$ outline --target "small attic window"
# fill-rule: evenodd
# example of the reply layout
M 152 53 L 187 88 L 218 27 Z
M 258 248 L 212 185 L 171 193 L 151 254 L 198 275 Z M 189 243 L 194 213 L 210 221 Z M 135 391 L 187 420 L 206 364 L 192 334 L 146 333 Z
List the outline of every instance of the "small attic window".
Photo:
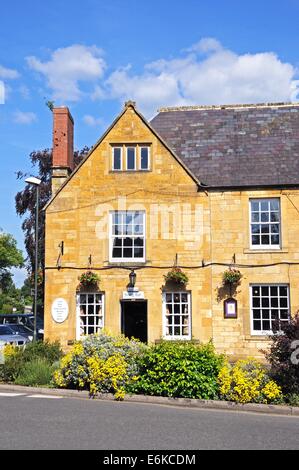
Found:
M 112 145 L 111 160 L 111 170 L 119 172 L 120 171 L 126 171 L 130 172 L 139 171 L 150 171 L 150 144 L 133 144 L 116 144 Z
M 122 148 L 120 147 L 113 147 L 112 167 L 112 168 L 114 171 L 118 171 L 122 170 Z

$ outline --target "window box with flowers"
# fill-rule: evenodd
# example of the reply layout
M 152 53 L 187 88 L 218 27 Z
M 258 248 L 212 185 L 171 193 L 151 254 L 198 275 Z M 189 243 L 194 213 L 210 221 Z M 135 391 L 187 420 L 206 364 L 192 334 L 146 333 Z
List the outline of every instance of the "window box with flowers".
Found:
M 164 277 L 166 283 L 171 283 L 176 285 L 180 287 L 183 287 L 187 285 L 189 280 L 188 276 L 178 267 L 173 267 Z
M 100 281 L 100 277 L 95 273 L 90 270 L 83 273 L 78 277 L 79 283 L 77 290 L 79 291 L 90 290 L 98 290 L 98 285 Z

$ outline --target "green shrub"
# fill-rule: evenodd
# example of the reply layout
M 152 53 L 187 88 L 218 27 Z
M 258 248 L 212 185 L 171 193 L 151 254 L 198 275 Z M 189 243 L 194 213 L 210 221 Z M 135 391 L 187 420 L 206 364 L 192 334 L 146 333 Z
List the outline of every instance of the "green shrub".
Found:
M 286 403 L 291 406 L 298 407 L 299 407 L 299 394 L 297 394 L 293 393 L 293 394 L 286 395 L 284 398 Z
M 4 364 L 0 366 L 0 380 L 6 382 L 14 382 L 21 372 L 24 367 L 24 365 L 35 360 L 40 359 L 46 360 L 50 365 L 61 358 L 63 354 L 59 342 L 51 343 L 47 341 L 44 342 L 40 341 L 35 341 L 27 344 L 25 348 L 21 347 L 13 347 L 9 345 L 5 347 L 5 351 L 4 354 L 5 360 Z
M 268 375 L 265 367 L 252 357 L 245 360 L 239 360 L 233 365 L 225 363 L 220 372 L 218 377 L 220 397 L 221 399 L 243 403 L 255 402 L 256 403 L 280 403 L 282 400 L 282 394 L 280 388 Z
M 19 373 L 15 380 L 16 384 L 28 386 L 42 386 L 51 384 L 52 377 L 55 370 L 57 366 L 50 364 L 46 359 L 42 358 L 38 358 L 26 363 L 25 363 L 22 369 Z
M 137 358 L 147 348 L 144 344 L 137 340 L 130 340 L 121 335 L 115 336 L 102 332 L 96 335 L 91 335 L 76 343 L 70 352 L 63 357 L 60 363 L 60 368 L 54 374 L 53 380 L 56 386 L 63 387 L 89 390 L 91 395 L 95 395 L 99 392 L 110 392 L 114 393 L 116 398 L 120 399 L 124 397 L 125 392 L 127 385 L 138 375 Z
M 138 359 L 138 366 L 140 370 L 138 379 L 130 387 L 130 392 L 151 395 L 208 399 L 214 399 L 217 397 L 218 385 L 217 380 L 218 374 L 223 362 L 223 356 L 217 355 L 212 344 L 198 345 L 188 342 L 177 342 L 163 341 L 159 344 L 151 347 Z

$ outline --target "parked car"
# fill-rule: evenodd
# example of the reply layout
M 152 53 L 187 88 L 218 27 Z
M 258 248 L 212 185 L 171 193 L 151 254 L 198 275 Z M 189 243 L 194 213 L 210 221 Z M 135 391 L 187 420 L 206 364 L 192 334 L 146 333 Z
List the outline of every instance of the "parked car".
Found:
M 10 344 L 18 346 L 23 346 L 27 344 L 30 340 L 26 337 L 22 335 L 14 333 L 12 329 L 9 326 L 5 325 L 0 325 L 0 340 L 2 344 Z
M 27 327 L 22 324 L 6 324 L 4 325 L 10 328 L 10 329 L 13 333 L 14 334 L 23 336 L 29 339 L 29 341 L 32 341 L 33 339 L 33 330 Z
M 0 314 L 0 324 L 20 324 L 25 326 L 31 330 L 33 333 L 34 329 L 34 316 L 31 312 L 31 314 L 17 313 L 19 314 Z M 43 321 L 38 315 L 37 320 L 37 339 L 43 339 L 44 332 L 44 328 Z

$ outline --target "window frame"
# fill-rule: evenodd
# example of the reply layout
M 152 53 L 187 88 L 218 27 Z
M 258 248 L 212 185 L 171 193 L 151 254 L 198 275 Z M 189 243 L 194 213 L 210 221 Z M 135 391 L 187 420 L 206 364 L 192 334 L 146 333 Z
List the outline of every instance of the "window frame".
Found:
M 139 145 L 139 170 L 142 171 L 149 171 L 151 167 L 151 162 L 150 149 L 150 145 Z M 148 151 L 148 163 L 147 168 L 142 168 L 142 159 L 141 155 L 143 147 L 144 149 L 145 147 Z
M 254 327 L 253 309 L 254 311 L 253 302 L 253 288 L 258 287 L 262 288 L 263 287 L 287 287 L 287 308 L 284 309 L 279 307 L 276 309 L 279 311 L 279 315 L 278 319 L 280 320 L 280 310 L 288 310 L 288 320 L 284 320 L 289 322 L 291 313 L 290 312 L 290 285 L 286 283 L 253 283 L 249 285 L 250 311 L 250 328 L 252 336 L 273 336 L 273 329 L 267 330 L 255 330 Z M 272 326 L 271 311 L 271 307 L 269 302 L 269 316 L 270 326 Z M 261 315 L 261 321 L 264 319 Z M 267 299 L 271 299 L 270 295 Z M 279 295 L 277 298 L 280 299 Z M 260 297 L 261 299 L 261 294 Z
M 281 197 L 266 197 L 264 198 L 249 198 L 249 241 L 250 241 L 249 245 L 251 250 L 281 250 L 282 246 L 282 232 L 281 221 Z M 251 202 L 260 202 L 265 201 L 269 202 L 272 200 L 277 200 L 279 204 L 279 221 L 271 223 L 271 221 L 263 223 L 261 222 L 252 222 L 252 212 L 257 212 L 252 210 Z M 279 230 L 278 234 L 279 238 L 279 244 L 270 244 L 265 245 L 261 244 L 252 244 L 252 236 L 254 235 L 252 232 L 252 225 L 268 225 L 270 226 L 275 224 L 279 226 Z M 269 241 L 271 241 L 271 233 L 269 236 Z M 261 213 L 260 209 L 258 213 Z
M 133 145 L 125 145 L 126 164 L 126 168 L 125 171 L 130 172 L 135 172 L 137 169 L 137 146 L 132 144 Z M 134 168 L 128 168 L 128 150 L 130 149 L 134 149 Z
M 101 295 L 102 299 L 101 300 L 101 304 L 97 304 L 94 302 L 91 304 L 87 303 L 86 305 L 101 305 L 102 307 L 102 312 L 101 316 L 102 320 L 102 325 L 99 327 L 97 327 L 97 333 L 105 328 L 105 293 L 102 291 L 81 291 L 76 294 L 76 340 L 79 340 L 91 334 L 96 334 L 94 333 L 96 332 L 85 335 L 81 335 L 80 328 L 81 330 L 80 319 L 80 309 L 81 305 L 84 305 L 80 303 L 80 295 Z M 86 315 L 95 317 L 98 315 L 95 314 L 91 315 Z
M 162 335 L 163 339 L 170 341 L 174 341 L 181 340 L 190 341 L 192 337 L 192 302 L 191 291 L 173 291 L 167 290 L 162 293 L 162 326 L 163 330 Z M 188 315 L 189 322 L 188 325 L 189 330 L 187 335 L 171 335 L 167 334 L 167 329 L 169 326 L 166 322 L 166 304 L 167 306 L 166 297 L 167 294 L 171 294 L 172 296 L 176 294 L 180 295 L 185 294 L 187 295 Z M 180 327 L 185 326 L 180 323 Z M 178 315 L 183 316 L 182 313 Z M 180 300 L 180 306 L 182 303 Z M 172 315 L 175 316 L 174 312 Z M 172 302 L 173 304 L 173 299 Z
M 146 210 L 135 210 L 128 210 L 120 211 L 118 210 L 110 211 L 109 216 L 109 262 L 124 263 L 128 263 L 132 262 L 137 263 L 146 263 Z M 115 258 L 111 255 L 113 255 L 113 242 L 114 238 L 125 238 L 124 234 L 117 236 L 113 234 L 113 215 L 117 212 L 125 213 L 130 212 L 138 212 L 142 214 L 143 220 L 143 233 L 141 237 L 139 233 L 139 238 L 143 238 L 144 243 L 143 244 L 143 257 L 122 258 Z M 134 238 L 138 238 L 138 236 L 134 236 Z
M 115 145 L 116 146 L 112 146 L 112 171 L 119 172 L 123 171 L 123 148 L 124 147 Z M 115 160 L 114 159 L 114 150 L 116 149 L 120 149 L 120 169 L 118 169 L 114 167 Z

